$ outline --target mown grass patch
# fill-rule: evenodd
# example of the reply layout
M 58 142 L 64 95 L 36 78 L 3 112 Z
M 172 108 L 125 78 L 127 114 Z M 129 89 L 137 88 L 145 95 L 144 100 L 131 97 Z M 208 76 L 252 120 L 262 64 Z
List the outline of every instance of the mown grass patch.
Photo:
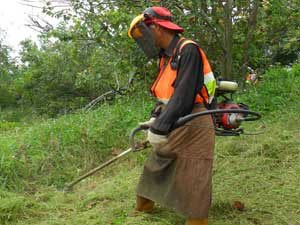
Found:
M 43 206 L 31 196 L 12 193 L 10 192 L 0 191 L 0 224 L 12 224 L 17 220 L 25 220 L 33 217 L 37 217 L 43 214 Z

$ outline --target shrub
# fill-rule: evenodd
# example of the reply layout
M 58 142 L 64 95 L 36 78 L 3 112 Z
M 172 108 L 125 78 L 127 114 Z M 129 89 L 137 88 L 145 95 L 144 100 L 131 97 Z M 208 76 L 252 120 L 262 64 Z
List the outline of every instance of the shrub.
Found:
M 267 112 L 289 110 L 299 110 L 300 92 L 300 66 L 297 64 L 289 68 L 285 68 L 278 66 L 272 67 L 262 75 L 262 80 L 257 86 L 253 86 L 245 92 L 240 95 L 238 99 L 245 102 L 258 111 Z

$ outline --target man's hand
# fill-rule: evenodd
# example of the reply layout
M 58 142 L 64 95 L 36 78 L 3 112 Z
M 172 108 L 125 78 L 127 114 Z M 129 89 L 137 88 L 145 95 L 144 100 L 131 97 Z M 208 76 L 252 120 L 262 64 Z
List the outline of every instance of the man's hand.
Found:
M 151 145 L 155 148 L 158 148 L 164 145 L 168 142 L 167 136 L 163 135 L 159 135 L 154 133 L 150 131 L 150 128 L 148 131 L 147 139 Z
M 148 121 L 142 122 L 139 123 L 140 126 L 146 126 L 150 127 L 154 122 L 156 118 L 155 117 L 151 117 Z

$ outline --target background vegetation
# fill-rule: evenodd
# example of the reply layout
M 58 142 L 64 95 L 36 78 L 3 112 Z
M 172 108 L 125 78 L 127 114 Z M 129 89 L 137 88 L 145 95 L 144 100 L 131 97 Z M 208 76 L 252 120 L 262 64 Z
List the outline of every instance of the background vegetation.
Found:
M 237 80 L 243 87 L 246 76 L 250 72 L 248 68 L 252 68 L 256 73 L 261 74 L 271 65 L 291 65 L 298 61 L 300 45 L 299 20 L 299 2 L 295 0 L 283 1 L 274 0 L 222 1 L 172 0 L 154 1 L 69 0 L 58 1 L 47 0 L 43 9 L 45 14 L 60 19 L 61 23 L 55 27 L 50 24 L 39 22 L 39 18 L 32 18 L 32 27 L 40 32 L 39 44 L 27 39 L 22 42 L 19 63 L 9 55 L 10 47 L 3 45 L 3 39 L 0 38 L 1 76 L 1 93 L 0 102 L 1 108 L 8 107 L 34 108 L 34 113 L 48 114 L 53 117 L 59 114 L 64 114 L 86 106 L 92 101 L 96 103 L 102 99 L 112 98 L 117 94 L 123 95 L 129 91 L 133 83 L 149 83 L 155 75 L 156 67 L 155 60 L 145 64 L 147 60 L 132 39 L 127 38 L 128 27 L 132 19 L 150 5 L 160 5 L 168 7 L 175 16 L 175 22 L 186 28 L 185 36 L 196 40 L 206 52 L 216 75 L 228 80 Z M 28 4 L 35 4 L 31 1 L 22 0 Z
M 260 224 L 273 225 L 282 224 L 295 225 L 300 224 L 299 155 L 299 134 L 298 130 L 300 105 L 299 26 L 299 1 L 256 0 L 242 1 L 145 1 L 75 0 L 55 1 L 45 1 L 44 13 L 62 19 L 58 27 L 43 26 L 33 18 L 32 26 L 40 31 L 39 44 L 29 40 L 23 40 L 19 59 L 11 57 L 11 48 L 3 43 L 4 35 L 0 39 L 0 224 L 145 224 L 167 225 L 182 224 L 184 219 L 172 212 L 158 206 L 152 214 L 133 214 L 134 200 L 134 190 L 145 159 L 149 153 L 150 149 L 126 157 L 97 175 L 82 182 L 74 193 L 65 193 L 61 191 L 65 184 L 129 147 L 128 135 L 139 121 L 146 120 L 154 102 L 147 92 L 155 74 L 156 62 L 148 62 L 133 40 L 127 38 L 127 29 L 133 17 L 151 5 L 166 5 L 176 16 L 176 22 L 186 28 L 185 36 L 197 40 L 207 54 L 217 75 L 227 79 L 238 81 L 241 88 L 235 96 L 236 100 L 248 104 L 252 110 L 262 112 L 264 124 L 245 125 L 249 131 L 266 126 L 266 132 L 258 136 L 248 136 L 231 138 L 217 137 L 214 173 L 214 196 L 210 219 L 215 225 Z M 248 67 L 252 67 L 261 78 L 257 86 L 246 86 L 244 82 L 249 71 Z M 240 201 L 246 205 L 241 211 L 232 206 L 235 201 Z

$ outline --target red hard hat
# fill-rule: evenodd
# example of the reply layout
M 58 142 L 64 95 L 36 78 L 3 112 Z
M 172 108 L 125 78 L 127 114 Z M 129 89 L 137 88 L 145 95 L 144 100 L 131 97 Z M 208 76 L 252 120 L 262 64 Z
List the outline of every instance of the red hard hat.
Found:
M 159 24 L 159 25 L 168 29 L 176 31 L 180 33 L 184 32 L 184 29 L 181 27 L 172 22 L 173 18 L 173 16 L 170 11 L 166 8 L 162 7 L 148 7 L 143 13 L 145 18 L 145 22 L 146 24 L 153 23 Z

